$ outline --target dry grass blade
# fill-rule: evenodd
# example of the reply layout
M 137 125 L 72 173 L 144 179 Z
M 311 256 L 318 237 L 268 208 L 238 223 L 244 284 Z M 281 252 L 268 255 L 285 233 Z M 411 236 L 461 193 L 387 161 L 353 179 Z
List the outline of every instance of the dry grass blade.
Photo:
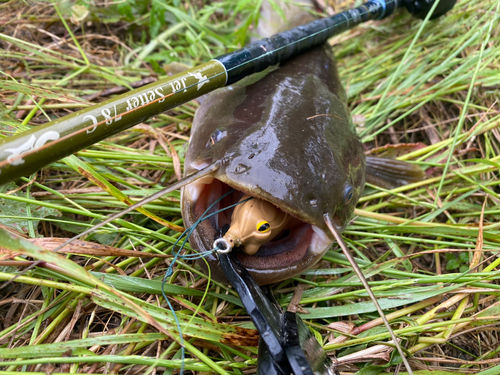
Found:
M 414 356 L 407 359 L 415 374 L 495 374 L 499 373 L 500 267 L 500 130 L 500 41 L 498 0 L 459 1 L 448 15 L 425 25 L 402 12 L 389 19 L 365 24 L 332 40 L 351 113 L 368 152 L 420 164 L 426 175 L 422 181 L 389 191 L 368 185 L 343 236 L 403 347 Z M 179 179 L 197 102 L 192 102 L 160 115 L 63 160 L 11 185 L 0 187 L 0 225 L 1 229 L 0 280 L 11 282 L 0 291 L 0 374 L 25 373 L 113 373 L 117 374 L 176 373 L 181 365 L 176 325 L 161 294 L 161 281 L 168 267 L 170 253 L 182 227 L 178 191 L 157 193 Z M 0 131 L 3 137 L 63 116 L 145 82 L 164 77 L 180 67 L 193 66 L 238 47 L 252 33 L 251 26 L 258 16 L 253 2 L 243 0 L 210 2 L 61 2 L 56 5 L 39 1 L 26 3 L 12 0 L 0 6 Z M 401 357 L 386 348 L 391 339 L 359 279 L 339 250 L 333 247 L 315 268 L 273 287 L 280 304 L 299 312 L 343 374 L 394 373 L 400 370 Z M 213 281 L 191 261 L 179 260 L 165 288 L 186 335 L 186 372 L 240 375 L 256 372 L 257 336 L 233 289 Z M 69 238 L 84 234 L 85 238 L 64 249 L 65 256 L 37 248 L 55 250 Z M 326 9 L 343 9 L 356 3 L 352 0 L 325 4 Z M 7 248 L 11 241 L 21 241 L 24 247 Z M 152 196 L 139 211 L 135 203 Z M 33 243 L 12 239 L 17 236 L 29 238 Z
M 137 251 L 126 250 L 109 246 L 86 241 L 74 240 L 67 246 L 57 251 L 58 253 L 67 254 L 75 254 L 97 256 L 128 257 L 151 258 L 171 258 L 173 255 L 159 254 L 155 253 L 155 254 Z M 46 237 L 42 238 L 30 239 L 30 242 L 52 252 L 70 239 L 66 238 Z

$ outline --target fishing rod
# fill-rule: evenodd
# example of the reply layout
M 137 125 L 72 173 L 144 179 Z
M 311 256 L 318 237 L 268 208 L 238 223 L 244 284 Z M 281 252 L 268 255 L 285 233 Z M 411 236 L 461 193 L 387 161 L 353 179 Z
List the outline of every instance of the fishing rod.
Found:
M 237 51 L 220 56 L 210 61 L 180 73 L 134 90 L 34 128 L 0 140 L 0 185 L 30 174 L 49 164 L 74 153 L 150 118 L 221 87 L 232 84 L 251 74 L 263 71 L 269 67 L 285 61 L 312 48 L 323 44 L 331 37 L 354 27 L 364 22 L 383 19 L 393 14 L 396 9 L 406 7 L 409 12 L 422 19 L 434 8 L 431 18 L 439 17 L 453 7 L 457 0 L 440 0 L 436 5 L 434 0 L 371 0 L 360 6 L 327 18 L 316 20 L 312 22 L 252 43 Z

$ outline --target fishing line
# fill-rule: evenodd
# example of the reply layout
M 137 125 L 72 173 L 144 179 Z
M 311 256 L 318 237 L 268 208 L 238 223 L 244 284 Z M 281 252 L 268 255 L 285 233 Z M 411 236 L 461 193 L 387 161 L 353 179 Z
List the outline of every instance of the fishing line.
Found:
M 186 254 L 180 255 L 190 237 L 196 228 L 201 222 L 229 209 L 253 199 L 253 197 L 251 197 L 209 214 L 208 213 L 216 204 L 220 202 L 226 197 L 235 192 L 235 189 L 231 189 L 220 197 L 206 209 L 204 213 L 189 227 L 181 234 L 174 244 L 171 251 L 175 255 L 171 262 L 162 281 L 162 286 L 161 288 L 162 294 L 167 303 L 175 321 L 179 334 L 181 349 L 181 365 L 180 374 L 182 375 L 184 370 L 185 353 L 184 342 L 181 326 L 174 309 L 165 292 L 165 286 L 167 278 L 173 274 L 173 268 L 177 260 L 177 259 L 192 260 L 201 259 L 218 251 L 225 251 L 228 249 L 221 249 L 217 246 L 210 250 L 205 251 L 192 254 Z M 184 240 L 176 253 L 175 249 L 184 237 Z
M 112 122 L 126 114 L 137 111 L 142 108 L 145 108 L 158 102 L 170 96 L 175 96 L 181 92 L 201 84 L 207 83 L 212 79 L 226 73 L 226 84 L 228 77 L 228 72 L 230 72 L 255 62 L 278 52 L 293 45 L 314 37 L 320 34 L 328 31 L 336 27 L 342 26 L 345 24 L 349 25 L 349 19 L 346 11 L 318 21 L 330 20 L 334 17 L 342 15 L 346 19 L 343 21 L 338 21 L 327 27 L 322 28 L 317 31 L 269 51 L 252 59 L 244 61 L 231 67 L 226 68 L 223 63 L 216 58 L 212 60 L 218 61 L 224 68 L 224 71 L 213 75 L 196 83 L 189 85 L 183 90 L 178 90 L 149 102 L 142 105 L 129 111 L 117 113 L 116 115 L 79 129 L 72 131 L 58 139 L 44 144 L 38 147 L 15 156 L 11 155 L 10 157 L 0 161 L 0 175 L 2 178 L 9 173 L 2 173 L 2 168 L 11 167 L 18 164 L 23 166 L 21 176 L 25 173 L 29 167 L 28 163 L 24 164 L 19 162 L 23 157 L 27 157 L 33 154 L 41 153 L 40 157 L 44 157 L 42 152 L 50 152 L 45 150 L 55 145 L 62 143 L 62 140 L 70 139 L 74 136 L 90 128 L 95 127 L 94 132 L 96 128 L 104 124 L 109 125 L 108 121 L 112 120 Z M 362 5 L 364 12 L 360 7 L 356 8 L 356 18 L 359 20 L 371 12 L 368 8 L 370 3 L 383 7 L 385 15 L 386 6 L 395 4 L 396 9 L 399 5 L 397 1 L 374 0 Z M 67 245 L 84 234 L 89 233 L 96 229 L 94 227 L 77 236 L 74 237 L 56 249 L 57 250 Z M 113 215 L 98 226 L 102 226 L 122 215 Z M 136 208 L 140 204 L 135 204 L 127 209 L 127 212 Z M 241 51 L 248 51 L 244 47 Z M 221 59 L 229 55 L 222 55 Z M 254 45 L 259 42 L 253 42 Z M 68 115 L 73 117 L 76 115 Z M 0 146 L 0 154 L 2 150 Z M 353 17 L 352 13 L 349 14 Z M 51 128 L 49 125 L 47 128 Z
M 75 135 L 93 127 L 97 128 L 111 120 L 114 121 L 127 113 L 131 113 L 154 104 L 170 96 L 175 96 L 183 90 L 178 90 L 171 93 L 144 104 L 127 112 L 121 112 L 107 119 L 102 120 L 95 123 L 68 133 L 60 138 L 51 142 L 46 143 L 34 149 L 19 154 L 0 161 L 0 176 L 5 176 L 6 174 L 2 173 L 2 168 L 6 167 L 10 164 L 11 167 L 18 164 L 23 165 L 23 171 L 21 175 L 25 172 L 24 168 L 29 167 L 23 163 L 19 163 L 19 159 L 21 159 L 35 153 L 43 152 L 52 146 L 62 143 L 62 140 L 69 139 Z M 226 73 L 226 83 L 228 76 L 228 72 L 232 71 L 278 52 L 288 47 L 306 40 L 337 27 L 341 26 L 345 24 L 349 25 L 349 19 L 345 11 L 322 20 L 332 19 L 333 17 L 342 15 L 345 19 L 344 21 L 338 21 L 327 27 L 308 35 L 288 43 L 256 57 L 248 61 L 244 61 L 227 69 L 221 61 L 214 59 L 224 66 L 225 71 L 211 76 L 205 79 L 187 86 L 185 90 L 201 84 L 206 83 L 212 79 Z M 72 238 L 57 248 L 56 251 L 72 242 L 73 240 L 77 239 L 83 235 L 87 234 L 119 217 L 125 213 L 130 211 L 140 206 L 146 199 L 129 207 L 121 213 L 113 215 L 97 226 L 90 229 Z M 387 6 L 395 4 L 396 9 L 399 5 L 397 0 L 387 2 L 384 0 L 374 0 L 363 5 L 364 11 L 359 8 L 355 8 L 357 12 L 356 18 L 360 19 L 371 11 L 368 8 L 370 3 L 383 7 L 385 13 Z M 0 153 L 3 151 L 0 146 Z M 158 193 L 153 195 L 158 196 Z
M 339 21 L 327 27 L 322 29 L 277 48 L 256 57 L 250 60 L 241 63 L 227 69 L 224 72 L 218 73 L 196 83 L 189 85 L 188 84 L 184 90 L 175 91 L 162 98 L 158 98 L 139 107 L 129 111 L 130 113 L 157 103 L 160 99 L 164 99 L 169 96 L 174 96 L 179 93 L 202 83 L 206 83 L 212 79 L 226 73 L 226 80 L 227 78 L 227 73 L 234 70 L 242 67 L 263 58 L 269 56 L 295 44 L 296 44 L 337 27 L 345 24 L 349 24 L 349 20 L 347 17 L 346 12 L 342 12 L 323 20 L 342 15 L 342 16 L 346 17 L 343 22 Z M 41 147 L 31 151 L 23 153 L 20 155 L 11 159 L 13 161 L 49 147 L 54 144 L 61 143 L 60 139 L 43 145 Z M 395 8 L 399 7 L 398 0 L 387 1 L 383 0 L 372 0 L 371 3 L 377 4 L 383 7 L 385 15 L 386 6 L 395 4 Z M 368 7 L 371 2 L 368 2 L 361 7 L 366 6 L 364 12 L 355 7 L 355 9 L 359 12 L 355 18 L 361 18 L 370 12 Z M 120 217 L 117 215 L 113 215 L 100 225 L 101 226 L 109 222 L 115 218 Z M 107 120 L 103 120 L 95 124 L 91 125 L 97 127 L 106 123 Z M 68 244 L 78 237 L 74 237 L 69 241 L 57 248 L 59 249 Z M 2 168 L 9 160 L 0 161 L 0 168 Z M 96 229 L 94 227 L 79 235 L 80 236 Z M 109 118 L 114 119 L 125 114 L 121 113 Z M 138 204 L 129 207 L 127 212 L 136 208 Z M 72 136 L 82 129 L 70 133 Z M 220 64 L 224 66 L 224 64 L 215 58 Z M 67 135 L 62 137 L 65 138 L 69 136 Z

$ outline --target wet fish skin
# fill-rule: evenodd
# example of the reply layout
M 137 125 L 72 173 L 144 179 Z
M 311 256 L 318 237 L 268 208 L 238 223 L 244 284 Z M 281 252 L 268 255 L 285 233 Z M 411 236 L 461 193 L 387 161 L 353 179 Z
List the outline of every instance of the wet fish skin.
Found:
M 338 76 L 333 55 L 328 47 L 320 47 L 293 60 L 249 86 L 237 85 L 213 93 L 199 109 L 196 115 L 185 163 L 188 175 L 193 169 L 191 165 L 210 164 L 217 160 L 222 160 L 222 167 L 213 175 L 217 179 L 243 192 L 267 200 L 293 216 L 326 230 L 323 218 L 324 213 L 334 213 L 342 227 L 346 226 L 364 186 L 365 159 L 361 143 L 347 111 L 345 93 Z M 214 131 L 225 134 L 218 142 L 206 147 Z M 350 203 L 344 204 L 344 193 L 350 186 L 354 190 Z
M 236 189 L 272 203 L 285 212 L 328 233 L 323 217 L 324 213 L 330 213 L 342 231 L 349 221 L 364 186 L 365 178 L 365 159 L 361 143 L 348 113 L 345 92 L 340 82 L 332 52 L 328 46 L 323 46 L 297 57 L 253 83 L 243 82 L 217 91 L 209 95 L 197 111 L 193 124 L 192 135 L 185 161 L 185 173 L 189 174 L 216 161 L 221 161 L 221 167 L 211 176 Z M 315 263 L 324 254 L 308 254 L 303 260 L 292 266 L 274 267 L 267 271 L 253 271 L 253 275 L 259 283 L 273 282 L 293 276 Z M 192 245 L 201 250 L 207 249 L 213 241 L 210 230 L 201 226 L 192 236 Z M 183 197 L 183 216 L 187 226 L 194 222 L 194 205 Z M 210 260 L 214 266 L 217 262 L 215 258 Z

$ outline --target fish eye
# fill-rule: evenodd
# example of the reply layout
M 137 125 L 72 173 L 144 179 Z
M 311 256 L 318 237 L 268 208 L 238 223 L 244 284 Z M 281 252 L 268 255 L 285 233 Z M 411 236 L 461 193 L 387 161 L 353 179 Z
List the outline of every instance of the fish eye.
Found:
M 266 221 L 260 221 L 257 225 L 256 227 L 258 232 L 263 233 L 264 233 L 268 232 L 271 228 L 270 229 L 270 224 Z
M 344 203 L 346 204 L 350 203 L 353 197 L 353 188 L 349 185 L 348 184 L 345 188 L 344 193 Z
M 227 135 L 227 131 L 222 131 L 218 129 L 216 129 L 211 135 L 207 143 L 206 147 L 209 148 L 217 143 L 221 140 Z

